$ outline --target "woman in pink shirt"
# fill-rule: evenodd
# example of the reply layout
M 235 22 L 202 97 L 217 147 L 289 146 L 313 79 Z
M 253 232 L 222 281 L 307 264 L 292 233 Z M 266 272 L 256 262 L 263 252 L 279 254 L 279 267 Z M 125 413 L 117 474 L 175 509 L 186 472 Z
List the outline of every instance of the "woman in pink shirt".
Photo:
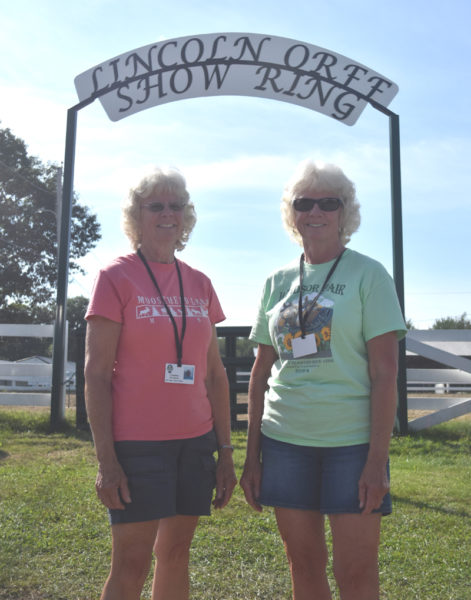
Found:
M 112 531 L 112 565 L 101 599 L 124 600 L 138 599 L 149 570 L 153 551 L 157 558 L 151 598 L 183 600 L 189 597 L 188 559 L 190 546 L 200 515 L 209 515 L 214 487 L 216 491 L 213 506 L 223 508 L 229 500 L 236 482 L 230 440 L 230 411 L 227 379 L 218 349 L 215 325 L 225 317 L 209 278 L 175 257 L 175 250 L 183 250 L 196 221 L 196 215 L 182 176 L 176 169 L 157 169 L 131 190 L 123 211 L 123 227 L 135 252 L 117 258 L 99 272 L 87 312 L 87 334 L 85 371 L 87 412 L 93 434 L 98 462 L 96 489 L 99 498 L 108 509 Z

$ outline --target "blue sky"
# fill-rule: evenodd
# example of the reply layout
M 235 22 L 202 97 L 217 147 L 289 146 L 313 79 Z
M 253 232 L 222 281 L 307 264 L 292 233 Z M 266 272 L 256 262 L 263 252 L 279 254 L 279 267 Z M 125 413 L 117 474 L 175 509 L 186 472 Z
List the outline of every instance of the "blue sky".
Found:
M 181 36 L 236 31 L 287 37 L 332 50 L 383 74 L 400 87 L 389 108 L 400 116 L 406 313 L 417 328 L 429 328 L 437 317 L 471 314 L 470 223 L 471 156 L 470 81 L 471 38 L 469 32 L 471 5 L 467 0 L 436 1 L 318 0 L 212 2 L 208 0 L 165 1 L 83 0 L 79 2 L 17 0 L 1 6 L 0 122 L 27 142 L 30 152 L 45 161 L 63 162 L 67 109 L 77 103 L 74 76 L 108 59 L 147 44 Z M 89 294 L 97 268 L 130 248 L 120 228 L 120 203 L 132 183 L 154 165 L 175 165 L 183 171 L 198 214 L 198 223 L 182 259 L 207 273 L 213 281 L 230 324 L 251 324 L 265 276 L 299 255 L 301 249 L 289 240 L 281 225 L 279 203 L 282 189 L 298 162 L 308 157 L 338 163 L 356 184 L 363 222 L 348 246 L 378 259 L 392 272 L 392 256 L 388 118 L 368 106 L 352 128 L 299 106 L 264 99 L 235 96 L 186 100 L 156 107 L 112 123 L 98 101 L 79 113 L 74 186 L 82 201 L 97 213 L 104 237 L 97 248 L 82 261 L 88 276 L 74 277 L 69 286 L 69 295 Z

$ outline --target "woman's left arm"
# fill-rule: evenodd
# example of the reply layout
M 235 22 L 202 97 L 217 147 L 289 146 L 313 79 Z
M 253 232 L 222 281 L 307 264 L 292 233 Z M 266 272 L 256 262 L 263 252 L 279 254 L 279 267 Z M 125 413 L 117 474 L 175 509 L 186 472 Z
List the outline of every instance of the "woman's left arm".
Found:
M 398 343 L 396 333 L 392 331 L 373 338 L 367 342 L 368 361 L 371 386 L 370 404 L 371 420 L 370 446 L 367 461 L 359 482 L 359 494 L 360 506 L 363 510 L 362 514 L 367 514 L 380 507 L 384 496 L 389 490 L 389 481 L 386 470 L 391 436 L 395 420 L 397 404 Z
M 211 342 L 208 351 L 206 385 L 208 397 L 211 405 L 215 431 L 218 445 L 218 458 L 216 474 L 216 494 L 213 504 L 216 508 L 222 508 L 228 503 L 237 482 L 233 464 L 231 444 L 231 433 L 229 387 L 226 373 L 220 356 L 215 325 L 213 326 Z

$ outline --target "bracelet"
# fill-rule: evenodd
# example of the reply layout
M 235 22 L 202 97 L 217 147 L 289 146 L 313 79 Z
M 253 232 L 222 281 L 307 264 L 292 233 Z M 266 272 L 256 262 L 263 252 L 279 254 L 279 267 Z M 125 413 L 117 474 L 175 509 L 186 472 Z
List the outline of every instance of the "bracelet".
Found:
M 224 444 L 219 447 L 219 450 L 226 449 L 230 449 L 232 453 L 234 451 L 234 447 L 235 446 L 231 445 Z

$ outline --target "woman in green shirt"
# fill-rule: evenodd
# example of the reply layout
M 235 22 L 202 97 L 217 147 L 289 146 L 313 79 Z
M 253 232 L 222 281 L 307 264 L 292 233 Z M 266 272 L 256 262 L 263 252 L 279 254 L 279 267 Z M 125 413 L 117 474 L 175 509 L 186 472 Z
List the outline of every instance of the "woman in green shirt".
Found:
M 248 503 L 260 512 L 263 505 L 273 506 L 289 562 L 295 600 L 326 600 L 332 598 L 326 573 L 327 557 L 323 516 L 327 514 L 332 534 L 334 574 L 343 600 L 375 600 L 379 597 L 378 554 L 381 516 L 391 513 L 389 489 L 388 448 L 396 411 L 397 341 L 406 334 L 406 329 L 392 279 L 379 262 L 345 247 L 351 236 L 358 228 L 361 219 L 354 185 L 336 165 L 305 161 L 285 188 L 282 200 L 282 220 L 289 233 L 304 249 L 300 259 L 276 271 L 266 279 L 258 314 L 250 338 L 258 343 L 258 350 L 249 385 L 249 419 L 247 455 L 241 483 Z

